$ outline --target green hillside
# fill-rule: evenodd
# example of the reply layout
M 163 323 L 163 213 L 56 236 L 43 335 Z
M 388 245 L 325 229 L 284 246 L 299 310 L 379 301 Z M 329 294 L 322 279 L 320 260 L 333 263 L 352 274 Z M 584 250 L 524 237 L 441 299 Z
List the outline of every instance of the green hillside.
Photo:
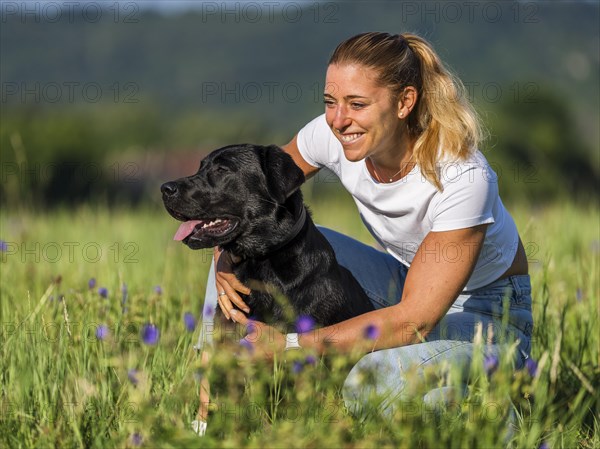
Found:
M 1 40 L 2 118 L 0 141 L 3 161 L 15 161 L 14 135 L 19 134 L 30 160 L 51 161 L 57 155 L 79 152 L 84 141 L 86 158 L 132 148 L 138 151 L 186 148 L 207 148 L 242 140 L 283 143 L 323 109 L 321 95 L 327 59 L 338 41 L 365 30 L 416 31 L 432 42 L 440 54 L 462 78 L 493 136 L 484 149 L 502 166 L 525 162 L 543 176 L 561 172 L 565 158 L 574 158 L 580 180 L 567 179 L 564 187 L 554 179 L 535 185 L 534 194 L 549 198 L 563 192 L 571 194 L 574 182 L 588 194 L 597 192 L 599 168 L 599 7 L 596 2 L 268 2 L 232 3 L 220 10 L 210 1 L 186 12 L 161 14 L 123 3 L 118 10 L 109 5 L 100 16 L 91 8 L 60 13 L 40 7 L 38 16 L 2 8 Z M 528 126 L 530 121 L 544 126 Z

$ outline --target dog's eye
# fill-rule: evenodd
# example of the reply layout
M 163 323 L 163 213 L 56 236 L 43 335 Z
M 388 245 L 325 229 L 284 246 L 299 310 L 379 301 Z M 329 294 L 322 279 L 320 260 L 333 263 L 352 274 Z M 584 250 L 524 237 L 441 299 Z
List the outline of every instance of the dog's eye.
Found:
M 224 166 L 218 166 L 216 170 L 218 174 L 225 174 L 230 172 L 231 171 L 228 167 Z

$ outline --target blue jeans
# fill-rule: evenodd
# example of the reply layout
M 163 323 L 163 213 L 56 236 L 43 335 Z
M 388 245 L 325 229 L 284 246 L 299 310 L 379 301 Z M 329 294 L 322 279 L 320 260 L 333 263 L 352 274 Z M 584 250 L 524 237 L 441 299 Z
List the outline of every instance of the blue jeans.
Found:
M 486 355 L 501 357 L 507 352 L 511 343 L 518 342 L 514 363 L 515 368 L 521 368 L 529 354 L 533 322 L 531 310 L 531 290 L 529 275 L 519 275 L 502 279 L 472 291 L 464 291 L 455 301 L 445 316 L 426 337 L 423 343 L 373 352 L 362 357 L 346 378 L 343 391 L 344 399 L 349 410 L 356 414 L 362 414 L 364 404 L 377 404 L 380 412 L 387 415 L 394 413 L 394 405 L 409 397 L 408 373 L 412 371 L 423 378 L 425 371 L 435 371 L 436 366 L 451 365 L 458 368 L 464 376 L 464 385 L 476 348 L 484 349 Z M 367 294 L 374 306 L 378 309 L 396 304 L 400 301 L 408 268 L 390 255 L 329 229 L 320 228 L 334 249 L 338 262 L 352 272 Z M 425 404 L 434 405 L 439 402 L 448 402 L 455 392 L 446 387 L 431 388 L 423 398 Z M 484 345 L 477 346 L 473 341 L 479 325 L 481 328 Z M 504 322 L 502 323 L 504 307 L 508 308 Z M 365 383 L 366 372 L 370 381 Z
M 472 291 L 464 291 L 456 300 L 440 323 L 428 334 L 423 343 L 373 352 L 362 357 L 350 372 L 344 384 L 343 394 L 347 407 L 355 413 L 360 413 L 363 405 L 379 398 L 379 410 L 384 413 L 391 413 L 396 399 L 406 397 L 407 373 L 414 370 L 421 374 L 429 367 L 451 363 L 467 375 L 476 346 L 473 342 L 477 327 L 481 324 L 486 354 L 501 357 L 512 343 L 518 341 L 518 349 L 515 354 L 515 368 L 521 368 L 530 351 L 530 340 L 533 327 L 531 308 L 531 289 L 528 275 L 508 277 Z M 351 271 L 377 309 L 397 304 L 401 297 L 408 268 L 390 255 L 327 228 L 319 228 L 334 248 L 338 262 Z M 204 344 L 212 342 L 212 316 L 217 305 L 217 296 L 213 267 L 211 263 L 205 298 L 202 329 L 196 348 L 200 349 Z M 446 387 L 432 389 L 424 397 L 426 404 L 446 399 L 449 393 Z M 367 384 L 363 381 L 365 372 L 370 372 L 371 381 Z M 502 323 L 505 304 L 507 309 L 506 323 Z

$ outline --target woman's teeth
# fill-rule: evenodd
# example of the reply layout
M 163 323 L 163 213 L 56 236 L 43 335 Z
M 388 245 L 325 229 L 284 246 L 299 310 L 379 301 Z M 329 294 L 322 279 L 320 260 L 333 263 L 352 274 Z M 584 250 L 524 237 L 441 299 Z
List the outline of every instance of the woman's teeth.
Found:
M 340 135 L 340 136 L 342 140 L 343 141 L 347 143 L 351 142 L 359 138 L 362 134 L 360 133 L 355 133 L 357 134 Z

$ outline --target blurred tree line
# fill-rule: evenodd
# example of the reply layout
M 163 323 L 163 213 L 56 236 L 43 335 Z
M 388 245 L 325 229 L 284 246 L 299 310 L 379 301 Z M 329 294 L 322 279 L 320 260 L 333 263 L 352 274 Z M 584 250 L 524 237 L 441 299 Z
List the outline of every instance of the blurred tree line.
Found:
M 431 2 L 439 9 L 418 10 L 420 3 L 400 2 L 301 3 L 303 14 L 298 20 L 277 11 L 257 22 L 241 9 L 224 16 L 202 10 L 166 15 L 142 10 L 106 13 L 97 21 L 78 12 L 58 18 L 25 16 L 4 9 L 0 31 L 2 95 L 0 124 L 1 200 L 4 206 L 29 201 L 42 205 L 79 202 L 95 198 L 143 200 L 146 187 L 155 191 L 161 172 L 136 172 L 136 182 L 123 187 L 127 171 L 114 163 L 125 158 L 134 162 L 149 154 L 165 155 L 184 150 L 202 153 L 233 142 L 286 143 L 304 124 L 324 110 L 321 98 L 327 58 L 339 40 L 366 30 L 413 31 L 427 38 L 464 81 L 491 134 L 482 149 L 499 175 L 502 197 L 508 200 L 549 201 L 558 199 L 597 200 L 599 192 L 598 103 L 599 60 L 597 3 L 496 2 L 502 13 L 494 19 L 477 10 L 456 20 L 455 11 L 441 9 L 444 2 Z M 181 176 L 196 168 L 184 167 Z

